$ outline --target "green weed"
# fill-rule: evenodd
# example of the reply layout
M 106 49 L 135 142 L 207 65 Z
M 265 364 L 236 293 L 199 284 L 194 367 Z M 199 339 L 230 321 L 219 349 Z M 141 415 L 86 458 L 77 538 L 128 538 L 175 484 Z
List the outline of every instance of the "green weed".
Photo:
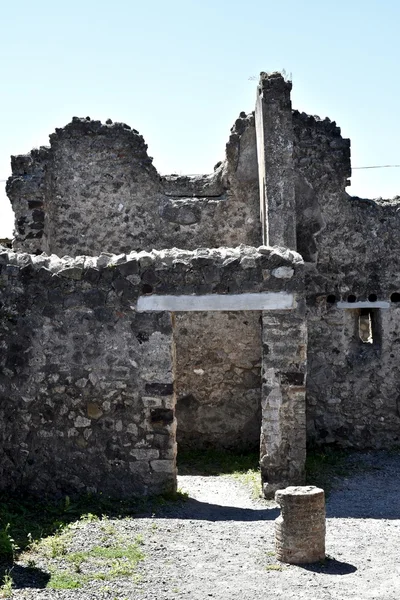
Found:
M 10 530 L 10 522 L 5 527 L 0 529 L 0 558 L 4 560 L 14 560 L 15 555 L 18 549 L 18 547 L 14 539 L 11 535 Z
M 0 587 L 0 597 L 5 598 L 11 598 L 12 596 L 12 592 L 13 580 L 11 575 L 11 571 L 6 572 L 3 577 L 3 582 L 1 586 Z
M 82 583 L 77 576 L 72 575 L 67 572 L 56 572 L 51 575 L 49 582 L 48 582 L 46 587 L 52 589 L 74 589 L 82 587 Z

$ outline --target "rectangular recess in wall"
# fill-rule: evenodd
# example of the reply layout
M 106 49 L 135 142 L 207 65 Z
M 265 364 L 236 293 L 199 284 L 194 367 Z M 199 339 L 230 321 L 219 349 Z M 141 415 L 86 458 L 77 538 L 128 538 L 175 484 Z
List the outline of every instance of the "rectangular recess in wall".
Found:
M 154 295 L 142 296 L 138 298 L 136 310 L 139 312 L 156 311 L 236 311 L 251 310 L 290 310 L 294 308 L 294 298 L 293 294 L 285 292 L 267 292 L 263 293 L 224 294 L 192 295 Z
M 372 344 L 374 342 L 373 335 L 373 331 L 372 322 L 373 316 L 372 309 L 364 308 L 360 309 L 358 317 L 359 337 L 362 343 Z

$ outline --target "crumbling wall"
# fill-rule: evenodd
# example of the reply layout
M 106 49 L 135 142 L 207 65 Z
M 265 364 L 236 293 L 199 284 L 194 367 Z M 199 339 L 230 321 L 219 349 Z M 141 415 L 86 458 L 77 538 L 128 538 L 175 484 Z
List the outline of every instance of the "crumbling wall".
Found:
M 16 237 L 13 248 L 22 251 L 55 253 L 60 256 L 97 255 L 103 252 L 125 252 L 176 247 L 192 249 L 199 247 L 235 246 L 240 244 L 259 245 L 261 241 L 258 211 L 258 180 L 254 116 L 242 113 L 233 128 L 227 147 L 227 158 L 212 175 L 189 177 L 168 176 L 160 177 L 153 165 L 142 136 L 125 124 L 75 118 L 65 127 L 50 135 L 50 146 L 12 159 L 13 174 L 7 183 L 7 191 L 16 215 Z
M 256 133 L 259 169 L 260 206 L 263 234 L 263 243 L 291 248 L 295 250 L 297 246 L 296 233 L 296 201 L 294 183 L 293 154 L 293 124 L 290 94 L 292 87 L 291 81 L 286 81 L 280 73 L 260 73 L 260 81 L 257 89 L 256 108 Z
M 40 254 L 46 247 L 46 241 L 44 236 L 45 220 L 45 192 L 46 170 L 50 152 L 48 148 L 42 147 L 37 150 L 32 150 L 30 154 L 11 157 L 12 177 L 7 181 L 6 192 L 10 199 L 15 216 L 15 237 L 14 244 L 15 248 L 35 254 Z
M 83 269 L 83 261 L 69 265 L 39 257 L 34 264 L 28 255 L 14 256 L 3 253 L 1 257 L 2 303 L 0 315 L 1 339 L 0 410 L 1 490 L 28 489 L 34 493 L 65 494 L 87 491 L 102 492 L 115 496 L 156 493 L 175 489 L 175 459 L 171 344 L 172 334 L 169 314 L 139 315 L 130 309 L 123 295 L 128 291 L 134 298 L 137 293 L 121 275 L 130 272 L 130 264 L 98 271 L 94 264 Z M 125 282 L 125 291 L 120 295 L 121 280 Z M 52 270 L 61 267 L 56 275 Z M 7 264 L 10 260 L 19 264 Z
M 51 147 L 13 158 L 13 174 L 8 183 L 8 192 L 17 216 L 15 248 L 39 253 L 43 250 L 60 256 L 85 254 L 94 255 L 104 252 L 124 252 L 175 247 L 183 248 L 236 246 L 242 243 L 257 246 L 261 243 L 258 197 L 258 172 L 256 150 L 254 115 L 241 114 L 233 126 L 226 150 L 226 160 L 218 166 L 213 174 L 185 177 L 174 175 L 160 177 L 153 165 L 142 136 L 124 124 L 74 118 L 72 122 L 50 136 Z M 230 389 L 236 400 L 237 415 L 236 432 L 245 421 L 243 415 L 253 411 L 253 425 L 245 428 L 238 445 L 247 438 L 250 446 L 254 444 L 254 425 L 260 410 L 254 399 L 254 382 L 248 377 L 235 393 L 228 373 L 224 374 L 223 389 Z M 208 393 L 208 384 L 199 389 L 206 379 L 194 381 L 192 390 L 185 366 L 179 360 L 177 379 L 184 383 L 185 394 L 198 394 L 204 398 Z M 225 419 L 221 413 L 219 437 L 216 421 L 213 428 L 217 444 L 226 443 Z M 207 356 L 210 337 L 196 338 L 197 353 Z M 185 320 L 189 338 L 199 326 L 192 315 L 185 315 Z M 220 314 L 214 314 L 213 331 L 222 333 L 225 323 Z M 174 335 L 179 357 L 188 337 L 181 338 L 179 328 Z M 242 329 L 235 321 L 231 323 L 231 341 L 241 338 Z M 226 407 L 227 390 L 218 403 L 220 410 Z M 258 331 L 248 343 L 260 347 Z M 194 423 L 194 412 L 187 420 Z
M 335 443 L 342 446 L 371 447 L 389 447 L 400 442 L 400 416 L 398 406 L 400 384 L 398 367 L 399 359 L 400 321 L 399 304 L 395 301 L 400 289 L 400 279 L 396 264 L 400 247 L 396 232 L 400 224 L 397 200 L 390 203 L 366 201 L 344 195 L 332 216 L 325 213 L 326 227 L 317 239 L 318 252 L 321 262 L 308 275 L 309 336 L 308 419 L 309 438 L 321 443 Z M 352 301 L 366 302 L 368 307 L 363 309 L 370 321 L 370 340 L 362 340 L 360 334 L 360 309 L 351 310 Z M 347 308 L 338 308 L 337 301 L 349 301 Z M 337 220 L 335 226 L 330 218 Z M 378 302 L 387 303 L 381 307 Z
M 258 448 L 260 441 L 261 413 L 261 315 L 260 311 L 216 312 L 174 313 L 174 334 L 176 358 L 176 389 L 177 401 L 176 412 L 178 424 L 177 437 L 179 449 L 188 448 L 227 448 L 240 451 Z
M 309 441 L 359 447 L 389 447 L 400 442 L 398 347 L 400 336 L 400 315 L 397 304 L 390 301 L 392 294 L 400 291 L 400 280 L 397 268 L 397 257 L 400 250 L 400 243 L 397 233 L 400 223 L 399 209 L 400 201 L 366 200 L 349 196 L 345 191 L 350 173 L 350 141 L 342 138 L 336 123 L 295 112 L 293 116 L 294 128 L 294 160 L 296 171 L 296 186 L 298 250 L 309 263 L 306 281 L 308 313 L 308 337 L 307 416 Z M 360 309 L 338 308 L 337 302 L 349 300 L 371 302 L 366 311 L 371 311 L 373 335 L 371 341 L 361 341 L 359 326 Z M 374 308 L 374 302 L 387 301 L 389 308 Z
M 376 320 L 374 327 L 375 342 L 362 343 L 359 334 L 359 310 L 344 310 L 331 305 L 329 307 L 321 296 L 320 305 L 309 317 L 309 366 L 307 383 L 308 437 L 310 441 L 326 444 L 334 444 L 344 447 L 373 448 L 389 447 L 400 443 L 400 373 L 399 369 L 400 353 L 399 347 L 400 335 L 399 327 L 400 315 L 399 308 L 393 306 L 389 309 L 374 309 Z
M 257 249 L 243 246 L 235 249 L 170 250 L 92 257 L 60 258 L 56 256 L 19 254 L 5 249 L 0 253 L 0 334 L 0 489 L 23 489 L 39 494 L 72 494 L 85 491 L 102 492 L 114 496 L 159 493 L 176 489 L 176 457 L 175 381 L 171 316 L 163 310 L 140 312 L 139 301 L 147 297 L 188 295 L 189 299 L 196 295 L 222 295 L 273 292 L 291 300 L 289 311 L 295 308 L 297 295 L 302 292 L 304 274 L 301 258 L 294 253 L 264 247 Z M 282 271 L 289 276 L 282 280 Z

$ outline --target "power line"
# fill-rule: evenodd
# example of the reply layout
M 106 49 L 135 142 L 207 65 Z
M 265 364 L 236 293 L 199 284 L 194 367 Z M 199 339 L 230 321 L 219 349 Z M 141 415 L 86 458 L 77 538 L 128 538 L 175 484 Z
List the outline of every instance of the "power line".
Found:
M 360 169 L 370 169 L 389 168 L 400 168 L 400 164 L 396 164 L 398 165 L 384 165 L 372 166 L 356 167 L 352 167 L 353 170 Z
M 352 167 L 352 170 L 376 169 L 387 168 L 400 168 L 400 164 L 395 164 L 391 165 L 378 165 L 368 166 L 356 167 Z M 0 179 L 0 183 L 3 183 L 7 181 L 7 179 Z M 186 174 L 183 176 L 193 176 L 193 174 Z

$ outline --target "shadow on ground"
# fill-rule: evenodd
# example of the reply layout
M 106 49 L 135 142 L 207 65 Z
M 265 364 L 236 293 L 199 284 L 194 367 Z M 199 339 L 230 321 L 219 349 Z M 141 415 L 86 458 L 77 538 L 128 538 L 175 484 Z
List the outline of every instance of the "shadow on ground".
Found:
M 339 561 L 331 557 L 327 557 L 325 561 L 320 562 L 301 565 L 296 565 L 299 567 L 312 572 L 316 573 L 334 575 L 345 575 L 353 573 L 358 570 L 355 566 L 349 563 L 345 562 Z
M 381 451 L 355 455 L 349 458 L 346 476 L 337 479 L 328 498 L 327 507 L 327 518 L 381 519 L 400 519 L 400 454 Z
M 267 521 L 276 519 L 279 515 L 279 509 L 266 507 L 266 508 L 253 509 L 218 505 L 199 501 L 189 497 L 187 500 L 176 506 L 169 506 L 162 510 L 157 516 L 164 518 L 217 521 Z
M 27 588 L 38 589 L 46 588 L 47 583 L 50 579 L 50 574 L 47 573 L 35 567 L 25 567 L 18 564 L 14 564 L 0 563 L 0 579 L 3 583 L 5 576 L 9 575 L 13 581 L 13 589 L 23 589 Z

